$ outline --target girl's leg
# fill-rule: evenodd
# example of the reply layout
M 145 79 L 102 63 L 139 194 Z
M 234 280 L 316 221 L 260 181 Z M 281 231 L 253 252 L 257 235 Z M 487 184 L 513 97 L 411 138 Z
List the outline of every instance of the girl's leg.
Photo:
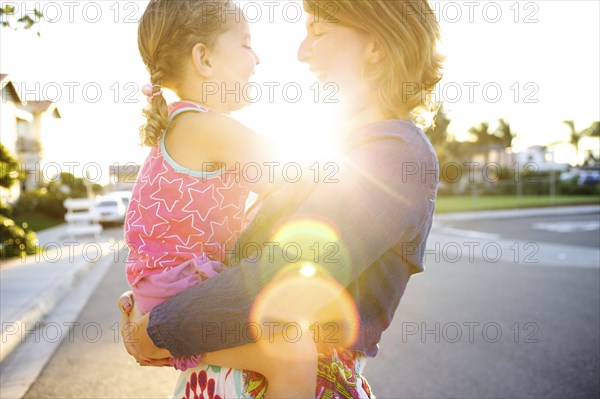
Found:
M 205 354 L 204 363 L 239 369 L 253 370 L 267 377 L 268 385 L 266 396 L 270 399 L 282 399 L 286 398 L 305 399 L 315 398 L 317 367 L 318 358 L 316 346 L 309 334 L 304 334 L 298 339 L 291 340 L 278 333 L 266 340 L 262 340 L 254 343 Z

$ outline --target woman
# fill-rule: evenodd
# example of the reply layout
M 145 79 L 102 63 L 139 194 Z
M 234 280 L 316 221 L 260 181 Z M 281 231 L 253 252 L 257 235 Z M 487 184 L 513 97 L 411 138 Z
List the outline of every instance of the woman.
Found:
M 320 80 L 336 82 L 345 111 L 344 158 L 338 164 L 337 183 L 329 184 L 323 179 L 316 184 L 291 184 L 265 198 L 253 221 L 239 239 L 233 267 L 165 302 L 135 324 L 135 343 L 126 343 L 128 350 L 140 360 L 207 353 L 207 364 L 232 347 L 260 345 L 255 334 L 238 333 L 274 321 L 286 320 L 286 310 L 292 314 L 287 320 L 300 320 L 307 315 L 317 315 L 309 321 L 319 354 L 316 397 L 329 397 L 335 394 L 348 397 L 369 396 L 371 391 L 360 375 L 366 356 L 375 356 L 382 333 L 390 324 L 410 275 L 423 270 L 422 259 L 434 209 L 438 176 L 437 159 L 423 132 L 416 126 L 432 108 L 429 95 L 440 78 L 441 58 L 436 51 L 439 29 L 433 13 L 426 1 L 395 1 L 311 0 L 304 3 L 308 15 L 307 34 L 298 51 L 299 60 L 307 63 Z M 309 292 L 310 283 L 289 283 L 288 277 L 299 270 L 302 275 L 321 275 L 326 282 Z M 301 250 L 302 256 L 290 256 L 290 247 Z M 350 379 L 335 371 L 340 369 L 350 373 Z M 146 362 L 158 366 L 163 360 Z M 153 343 L 169 352 L 157 350 Z

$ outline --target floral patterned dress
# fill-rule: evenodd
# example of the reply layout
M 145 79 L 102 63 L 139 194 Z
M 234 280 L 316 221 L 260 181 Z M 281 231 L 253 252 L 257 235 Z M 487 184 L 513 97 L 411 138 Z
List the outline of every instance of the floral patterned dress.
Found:
M 267 380 L 260 374 L 252 371 L 232 369 L 206 365 L 199 365 L 181 373 L 172 397 L 174 398 L 231 399 L 264 398 L 268 385 Z M 320 399 L 365 399 L 374 398 L 371 392 L 371 388 L 362 374 L 366 361 L 366 356 L 360 353 L 320 343 L 318 347 L 318 361 L 317 382 L 315 398 Z

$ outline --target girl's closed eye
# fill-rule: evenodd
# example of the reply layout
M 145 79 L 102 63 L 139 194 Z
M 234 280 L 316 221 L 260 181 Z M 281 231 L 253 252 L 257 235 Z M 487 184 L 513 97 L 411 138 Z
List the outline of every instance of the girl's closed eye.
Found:
M 315 22 L 310 22 L 306 27 L 307 36 L 312 37 L 317 37 L 322 35 L 323 33 L 323 29 L 317 27 Z
M 314 37 L 319 37 L 324 35 L 327 33 L 327 29 L 320 24 L 317 24 L 315 23 L 310 25 L 310 31 Z

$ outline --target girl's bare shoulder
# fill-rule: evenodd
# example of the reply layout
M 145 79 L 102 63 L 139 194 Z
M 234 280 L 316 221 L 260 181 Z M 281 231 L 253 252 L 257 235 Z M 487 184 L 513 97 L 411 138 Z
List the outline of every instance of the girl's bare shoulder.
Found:
M 255 135 L 257 134 L 242 123 L 227 115 L 215 112 L 192 112 L 181 115 L 176 121 L 175 129 L 180 130 L 185 130 L 190 139 L 209 140 L 217 140 L 222 143 L 226 141 L 234 139 L 239 140 L 246 136 Z

